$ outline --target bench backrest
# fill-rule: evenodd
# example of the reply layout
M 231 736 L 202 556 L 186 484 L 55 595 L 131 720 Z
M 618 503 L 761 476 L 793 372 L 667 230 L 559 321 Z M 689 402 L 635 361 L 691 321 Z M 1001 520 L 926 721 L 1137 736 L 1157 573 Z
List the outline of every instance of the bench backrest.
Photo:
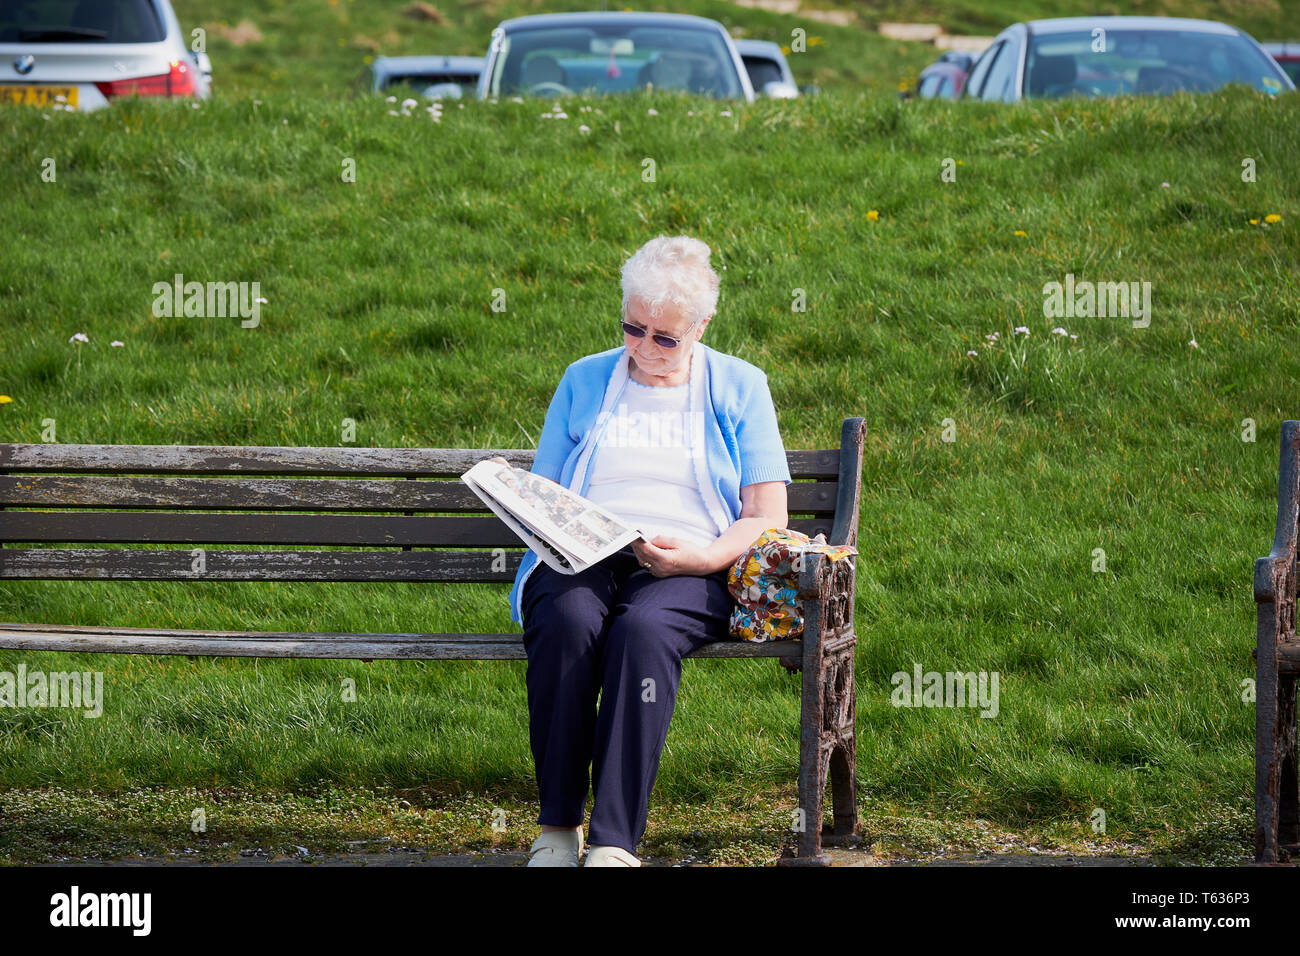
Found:
M 0 579 L 46 579 L 511 582 L 524 552 L 521 542 L 458 478 L 477 462 L 499 455 L 520 467 L 531 468 L 534 450 L 313 447 L 155 446 L 62 444 L 0 444 Z M 831 543 L 856 543 L 863 445 L 863 418 L 843 421 L 840 448 L 787 451 L 793 483 L 788 488 L 790 527 L 812 536 L 822 531 Z

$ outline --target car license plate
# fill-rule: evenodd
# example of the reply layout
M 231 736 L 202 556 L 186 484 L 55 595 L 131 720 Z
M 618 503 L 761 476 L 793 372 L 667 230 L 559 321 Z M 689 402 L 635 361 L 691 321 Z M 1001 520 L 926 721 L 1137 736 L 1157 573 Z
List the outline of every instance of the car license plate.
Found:
M 78 88 L 74 86 L 55 86 L 49 85 L 29 86 L 0 84 L 0 101 L 21 105 L 32 105 L 40 107 L 50 107 L 61 101 L 71 108 L 76 108 L 78 104 Z M 59 95 L 63 97 L 62 101 L 58 100 Z

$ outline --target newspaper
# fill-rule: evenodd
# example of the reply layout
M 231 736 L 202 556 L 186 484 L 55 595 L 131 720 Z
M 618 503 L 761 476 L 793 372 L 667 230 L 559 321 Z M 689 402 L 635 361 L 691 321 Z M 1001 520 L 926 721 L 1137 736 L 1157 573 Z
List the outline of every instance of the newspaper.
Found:
M 580 573 L 637 539 L 649 540 L 641 530 L 629 527 L 609 511 L 541 475 L 502 463 L 489 460 L 479 462 L 460 477 L 522 541 L 554 570 L 571 575 Z

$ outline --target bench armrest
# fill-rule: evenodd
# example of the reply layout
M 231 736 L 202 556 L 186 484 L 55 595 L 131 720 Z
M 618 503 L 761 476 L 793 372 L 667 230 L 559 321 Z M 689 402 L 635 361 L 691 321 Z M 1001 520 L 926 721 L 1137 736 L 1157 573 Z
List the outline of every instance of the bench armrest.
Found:
M 1300 421 L 1286 421 L 1282 425 L 1277 519 L 1273 547 L 1269 555 L 1256 561 L 1254 569 L 1254 592 L 1256 603 L 1294 603 L 1296 596 L 1295 567 L 1297 552 L 1297 536 L 1300 531 Z

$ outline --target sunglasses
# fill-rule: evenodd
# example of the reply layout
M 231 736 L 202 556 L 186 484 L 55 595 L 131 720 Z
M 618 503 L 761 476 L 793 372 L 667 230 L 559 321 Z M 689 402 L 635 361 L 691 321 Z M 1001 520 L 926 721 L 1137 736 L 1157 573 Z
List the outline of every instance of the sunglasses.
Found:
M 679 339 L 657 333 L 651 336 L 654 342 L 661 347 L 668 349 L 676 348 L 693 330 L 700 323 L 698 318 Z M 648 330 L 625 321 L 620 321 L 621 327 L 626 334 L 638 339 L 646 336 Z

